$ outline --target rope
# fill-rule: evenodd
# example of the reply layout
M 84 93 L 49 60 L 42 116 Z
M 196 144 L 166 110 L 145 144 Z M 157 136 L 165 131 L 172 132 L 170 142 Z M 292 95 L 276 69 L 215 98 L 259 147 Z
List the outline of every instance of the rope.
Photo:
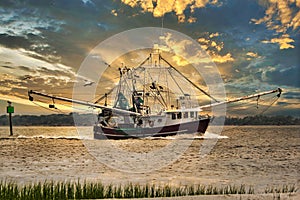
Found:
M 279 98 L 278 96 L 267 108 L 262 111 L 259 115 L 261 115 L 267 111 Z
M 226 135 L 226 133 L 230 132 L 235 129 L 239 127 L 241 127 L 244 125 L 234 125 L 234 127 L 229 127 L 227 126 L 226 130 L 223 129 L 221 134 L 219 135 Z M 261 115 L 267 111 L 279 98 L 280 97 L 275 96 L 277 97 L 268 107 L 258 114 L 259 115 Z M 256 105 L 252 108 L 256 108 L 257 110 L 257 105 Z M 227 108 L 233 107 L 233 104 L 232 106 L 228 106 Z M 251 104 L 250 102 L 247 104 Z M 274 98 L 273 96 L 272 98 Z M 257 101 L 256 99 L 255 101 Z M 253 102 L 252 100 L 251 102 Z

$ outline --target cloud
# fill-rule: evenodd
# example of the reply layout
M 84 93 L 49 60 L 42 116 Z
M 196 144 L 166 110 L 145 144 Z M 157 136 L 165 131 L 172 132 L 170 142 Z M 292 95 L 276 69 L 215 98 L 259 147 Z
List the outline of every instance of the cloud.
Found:
M 286 32 L 288 28 L 292 27 L 295 29 L 299 27 L 297 17 L 299 13 L 298 8 L 299 10 L 299 3 L 295 4 L 298 6 L 294 6 L 295 2 L 287 0 L 265 0 L 263 5 L 267 7 L 264 17 L 259 19 L 252 19 L 252 21 L 256 24 L 260 24 L 265 23 L 268 28 L 272 30 L 276 30 L 278 32 Z
M 44 29 L 53 30 L 51 31 L 57 32 L 61 30 L 61 26 L 65 23 L 62 21 L 56 20 L 49 18 L 43 18 L 37 9 L 28 9 L 24 8 L 11 10 L 12 9 L 6 9 L 0 8 L 0 15 L 1 19 L 0 24 L 0 34 L 6 34 L 12 36 L 20 36 L 26 38 L 30 35 L 34 35 L 38 36 L 43 37 L 41 30 Z
M 253 52 L 247 52 L 247 54 L 246 55 L 250 57 L 254 58 L 258 57 L 258 54 Z
M 83 5 L 92 4 L 90 5 L 95 5 L 92 0 L 83 0 L 81 1 L 85 4 Z
M 262 43 L 277 43 L 279 45 L 280 49 L 284 49 L 295 48 L 295 46 L 291 44 L 289 44 L 295 42 L 294 40 L 290 38 L 288 34 L 285 34 L 280 37 L 278 38 L 273 38 L 269 41 L 267 40 L 263 40 Z
M 284 93 L 284 97 L 287 99 L 292 99 L 299 100 L 300 102 L 300 90 L 296 91 L 288 91 Z
M 12 68 L 0 68 L 0 76 L 1 94 L 6 95 L 12 94 L 16 96 L 26 96 L 26 92 L 28 89 L 49 90 L 55 90 L 59 93 L 67 90 L 71 88 L 74 83 L 75 77 L 75 73 L 71 67 L 59 63 L 55 63 L 39 59 L 33 52 L 22 49 L 11 49 L 4 47 L 0 47 L 0 58 L 1 62 L 6 63 L 11 63 L 8 65 Z M 62 88 L 58 91 L 57 90 L 58 88 Z
M 270 83 L 286 86 L 300 87 L 299 75 L 299 68 L 298 68 L 295 66 L 288 67 L 284 67 L 280 65 L 277 65 L 275 69 L 267 72 L 266 75 L 269 80 Z M 284 78 L 287 77 L 289 78 Z
M 256 24 L 265 24 L 269 30 L 274 30 L 279 37 L 270 39 L 270 41 L 266 40 L 261 41 L 264 43 L 278 43 L 281 49 L 285 49 L 294 48 L 294 45 L 290 44 L 294 42 L 288 33 L 292 31 L 296 31 L 300 26 L 300 10 L 299 12 L 300 5 L 299 0 L 262 0 L 259 1 L 262 5 L 266 7 L 265 16 L 259 19 L 251 19 Z
M 222 35 L 218 32 L 214 33 L 210 33 L 206 32 L 203 37 L 198 38 L 198 41 L 202 48 L 204 50 L 211 56 L 212 60 L 213 61 L 217 63 L 222 63 L 233 62 L 234 60 L 231 53 L 229 52 L 225 54 L 221 55 L 221 53 L 219 53 L 223 50 L 224 46 L 224 42 L 221 42 L 215 39 L 216 38 L 221 36 Z
M 226 53 L 228 54 L 221 56 L 223 55 L 212 55 L 212 59 L 214 62 L 221 63 L 225 63 L 234 61 L 234 59 L 231 54 L 232 53 Z
M 139 7 L 141 8 L 143 12 L 148 12 L 152 13 L 154 17 L 161 17 L 168 13 L 170 13 L 174 12 L 176 15 L 179 23 L 185 22 L 194 23 L 197 19 L 191 16 L 190 16 L 186 19 L 187 17 L 185 13 L 186 10 L 189 9 L 190 13 L 194 13 L 196 8 L 203 8 L 210 4 L 212 5 L 216 5 L 219 3 L 218 0 L 159 0 L 155 1 L 151 0 L 122 0 L 123 3 L 130 6 L 131 7 Z
M 9 69 L 13 69 L 13 67 L 5 65 L 2 65 L 1 67 Z
M 255 58 L 259 58 L 261 57 L 257 54 L 259 53 L 252 52 L 250 51 L 246 53 L 247 58 L 245 59 L 247 60 L 251 60 Z
M 68 72 L 73 75 L 74 75 L 74 73 L 71 67 L 63 65 L 53 61 L 52 55 L 44 56 L 37 53 L 33 51 L 26 50 L 22 48 L 16 49 L 11 49 L 1 46 L 0 47 L 0 58 L 2 62 L 7 62 L 11 63 L 12 66 L 24 66 L 33 69 L 37 69 L 42 67 L 46 67 L 50 70 L 59 70 L 63 72 Z M 58 58 L 53 59 L 58 61 Z
M 188 49 L 193 46 L 192 41 L 183 39 L 182 38 L 179 40 L 173 37 L 171 33 L 166 33 L 165 36 L 164 36 L 160 38 L 162 43 L 158 45 L 157 45 L 153 48 L 158 48 L 162 50 L 162 51 L 169 52 L 173 54 L 172 59 L 177 65 L 185 65 L 189 64 L 184 58 L 188 59 L 191 62 L 199 63 L 200 58 L 206 57 L 205 56 L 201 54 L 204 52 L 187 52 L 187 48 Z
M 289 86 L 280 86 L 284 90 L 281 96 L 278 100 L 276 93 L 266 96 L 260 97 L 257 109 L 257 103 L 256 98 L 248 101 L 243 101 L 234 105 L 235 104 L 229 104 L 227 112 L 230 115 L 235 115 L 240 116 L 241 112 L 245 115 L 250 115 L 262 113 L 266 114 L 285 115 L 295 114 L 299 116 L 299 112 L 297 113 L 299 109 L 300 99 L 299 101 L 300 90 L 297 88 Z M 272 90 L 277 89 L 280 84 L 264 82 L 262 82 L 254 77 L 249 75 L 248 77 L 243 76 L 243 77 L 234 80 L 233 82 L 227 83 L 225 85 L 227 93 L 229 99 L 240 96 L 247 95 L 264 91 Z M 277 102 L 273 102 L 277 100 Z

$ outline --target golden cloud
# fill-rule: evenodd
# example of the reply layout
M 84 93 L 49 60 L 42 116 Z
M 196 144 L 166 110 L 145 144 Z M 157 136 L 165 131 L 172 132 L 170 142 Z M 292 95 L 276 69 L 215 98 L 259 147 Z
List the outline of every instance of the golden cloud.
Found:
M 247 60 L 251 60 L 251 59 L 260 57 L 257 53 L 251 52 L 247 52 L 246 55 L 248 56 Z
M 220 35 L 217 31 L 216 33 L 207 33 L 208 37 L 206 38 L 204 37 L 198 38 L 198 42 L 199 42 L 203 50 L 205 50 L 211 57 L 214 62 L 221 63 L 225 63 L 234 61 L 234 59 L 231 54 L 232 53 L 228 53 L 225 55 L 219 55 L 219 52 L 223 49 L 224 45 L 224 43 L 213 40 L 212 38 L 217 37 Z
M 188 21 L 187 19 L 188 23 L 195 23 L 196 22 L 196 18 L 194 17 L 189 17 Z
M 260 19 L 251 19 L 256 24 L 260 24 L 265 23 L 267 28 L 271 30 L 275 30 L 279 35 L 279 37 L 271 39 L 271 41 L 262 41 L 265 43 L 278 43 L 281 49 L 295 48 L 291 43 L 295 41 L 287 36 L 287 33 L 291 27 L 294 31 L 300 27 L 300 13 L 299 9 L 300 5 L 300 0 L 261 0 L 258 2 L 262 5 L 267 7 L 264 17 Z
M 278 43 L 280 47 L 280 49 L 284 49 L 295 48 L 295 46 L 289 43 L 295 42 L 294 41 L 294 40 L 290 38 L 288 34 L 285 34 L 280 37 L 278 38 L 273 38 L 269 41 L 266 40 L 261 42 L 266 43 Z
M 225 63 L 234 61 L 234 59 L 231 54 L 232 53 L 227 53 L 227 54 L 223 56 L 221 55 L 212 55 L 212 59 L 214 62 L 221 63 Z
M 168 13 L 174 12 L 177 16 L 180 23 L 187 21 L 188 23 L 192 23 L 196 21 L 196 18 L 195 18 L 191 16 L 186 20 L 186 16 L 184 13 L 184 11 L 189 8 L 192 14 L 196 8 L 202 8 L 209 4 L 217 4 L 219 0 L 121 0 L 122 2 L 123 3 L 132 7 L 139 7 L 141 8 L 143 12 L 152 12 L 154 17 L 161 17 Z M 155 6 L 154 4 L 155 1 Z
M 220 36 L 220 35 L 217 31 L 216 33 L 212 33 L 208 36 L 211 38 Z
M 208 38 L 203 38 L 205 37 L 198 38 L 198 41 L 203 49 L 206 50 L 210 49 L 210 50 L 215 52 L 219 52 L 223 49 L 224 45 L 224 43 L 222 42 L 218 42 L 213 40 L 212 38 L 215 37 L 219 36 L 219 35 L 218 31 L 217 33 L 213 33 L 209 34 Z
M 292 20 L 292 25 L 294 30 L 298 27 L 300 26 L 300 11 L 298 11 L 294 18 Z

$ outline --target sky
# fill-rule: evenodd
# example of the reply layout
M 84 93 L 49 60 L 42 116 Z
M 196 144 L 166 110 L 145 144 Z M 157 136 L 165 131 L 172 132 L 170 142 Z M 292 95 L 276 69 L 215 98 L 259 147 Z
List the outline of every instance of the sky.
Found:
M 161 27 L 171 29 L 184 34 L 195 40 L 210 57 L 217 67 L 223 80 L 228 99 L 263 91 L 275 89 L 279 87 L 283 89 L 283 96 L 271 106 L 264 114 L 275 115 L 291 115 L 299 117 L 300 99 L 299 62 L 300 32 L 300 0 L 42 0 L 1 0 L 0 6 L 0 115 L 5 114 L 8 100 L 13 102 L 15 109 L 15 114 L 51 114 L 52 112 L 34 104 L 28 100 L 27 91 L 31 89 L 55 95 L 71 97 L 74 85 L 81 85 L 84 89 L 89 87 L 84 85 L 90 80 L 78 76 L 77 72 L 86 57 L 94 47 L 111 36 L 131 29 L 147 27 Z M 255 110 L 256 102 L 247 106 L 231 107 L 227 110 L 228 115 L 238 116 L 252 114 L 261 114 L 273 100 L 267 99 L 260 102 L 263 106 L 261 110 Z M 60 107 L 62 111 L 66 107 Z

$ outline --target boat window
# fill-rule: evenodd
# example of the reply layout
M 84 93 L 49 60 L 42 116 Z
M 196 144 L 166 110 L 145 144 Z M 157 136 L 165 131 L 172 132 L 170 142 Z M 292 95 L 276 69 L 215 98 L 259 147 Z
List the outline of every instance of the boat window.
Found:
M 184 118 L 188 118 L 188 112 L 184 112 Z
M 193 118 L 194 118 L 194 112 L 190 112 L 190 117 Z
M 176 114 L 174 113 L 172 113 L 172 119 L 176 119 Z
M 177 115 L 177 119 L 181 119 L 182 117 L 182 113 L 180 111 Z

